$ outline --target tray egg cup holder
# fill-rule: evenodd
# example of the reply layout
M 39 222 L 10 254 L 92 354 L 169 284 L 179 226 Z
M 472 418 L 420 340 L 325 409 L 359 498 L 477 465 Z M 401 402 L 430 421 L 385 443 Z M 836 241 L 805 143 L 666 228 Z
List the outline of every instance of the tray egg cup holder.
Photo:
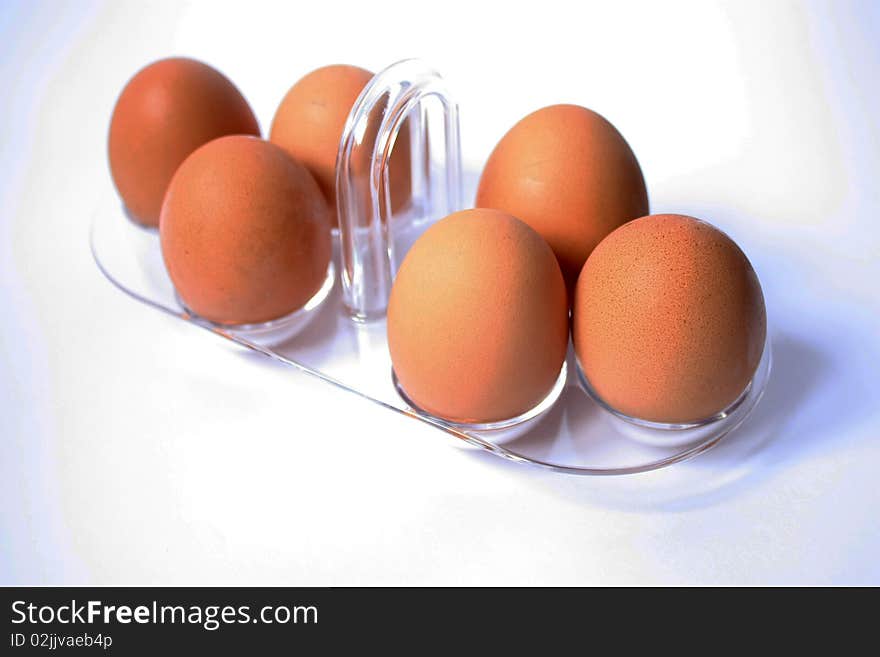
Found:
M 571 345 L 555 386 L 541 403 L 517 418 L 489 424 L 459 424 L 426 414 L 410 402 L 394 376 L 386 340 L 385 310 L 396 270 L 414 240 L 433 222 L 463 207 L 458 111 L 441 76 L 418 60 L 404 60 L 379 72 L 361 93 L 348 118 L 337 157 L 337 200 L 340 229 L 334 229 L 334 254 L 323 286 L 304 307 L 285 317 L 261 324 L 228 326 L 205 320 L 187 309 L 177 295 L 164 266 L 157 231 L 134 223 L 115 199 L 107 201 L 96 211 L 91 228 L 91 251 L 100 270 L 116 287 L 140 302 L 350 392 L 437 429 L 462 444 L 485 450 L 506 459 L 571 474 L 594 475 L 630 474 L 662 468 L 709 450 L 746 420 L 763 395 L 771 368 L 769 330 L 760 364 L 749 386 L 732 406 L 706 421 L 685 425 L 662 425 L 626 417 L 606 405 L 595 395 L 578 364 Z M 392 148 L 405 129 L 410 150 L 410 201 L 403 208 L 392 208 L 389 165 Z

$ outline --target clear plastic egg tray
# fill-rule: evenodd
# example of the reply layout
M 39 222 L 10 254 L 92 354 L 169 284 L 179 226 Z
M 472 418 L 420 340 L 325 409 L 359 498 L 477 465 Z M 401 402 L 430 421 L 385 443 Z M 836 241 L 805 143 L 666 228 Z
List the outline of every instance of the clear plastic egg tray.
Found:
M 387 346 L 384 313 L 395 272 L 410 246 L 429 224 L 463 207 L 457 108 L 439 74 L 415 59 L 396 63 L 376 75 L 362 92 L 348 118 L 337 158 L 337 195 L 340 228 L 334 232 L 334 255 L 324 286 L 304 308 L 284 318 L 259 325 L 219 326 L 195 315 L 182 305 L 165 270 L 157 231 L 136 224 L 114 198 L 96 212 L 91 229 L 91 249 L 99 269 L 116 287 L 135 299 L 184 322 L 188 322 L 324 382 L 366 398 L 388 410 L 429 425 L 461 444 L 488 451 L 507 460 L 580 475 L 622 475 L 657 469 L 691 458 L 712 448 L 744 422 L 760 400 L 770 373 L 771 359 L 769 338 L 753 380 L 734 405 L 709 420 L 691 425 L 658 425 L 624 417 L 595 398 L 570 349 L 556 385 L 545 400 L 522 416 L 494 424 L 466 425 L 451 423 L 417 410 L 396 383 Z M 388 161 L 400 131 L 409 130 L 412 170 L 412 198 L 407 208 L 391 211 Z

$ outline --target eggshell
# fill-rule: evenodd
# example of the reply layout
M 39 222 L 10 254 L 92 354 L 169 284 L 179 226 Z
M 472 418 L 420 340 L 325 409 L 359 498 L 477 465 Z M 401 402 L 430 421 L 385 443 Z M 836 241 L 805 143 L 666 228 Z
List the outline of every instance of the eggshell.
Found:
M 522 219 L 541 234 L 556 254 L 569 288 L 573 289 L 577 276 L 590 253 L 603 238 L 620 225 L 648 213 L 648 198 L 642 173 L 636 158 L 626 141 L 613 125 L 597 113 L 577 105 L 554 105 L 538 110 L 518 122 L 500 141 L 488 159 L 480 180 L 476 200 L 477 207 L 500 209 Z
M 404 260 L 392 288 L 387 321 L 388 340 L 393 367 L 403 389 L 414 403 L 431 414 L 458 422 L 491 422 L 517 417 L 540 403 L 552 389 L 564 360 L 568 341 L 567 303 L 564 282 L 551 249 L 538 234 L 518 219 L 499 211 L 482 209 L 458 212 L 435 223 L 416 242 Z
M 307 166 L 315 177 L 331 209 L 331 219 L 334 226 L 338 224 L 336 205 L 336 161 L 345 124 L 358 96 L 373 76 L 371 72 L 359 67 L 344 65 L 331 65 L 314 70 L 301 79 L 288 91 L 277 110 L 272 122 L 269 140 L 287 150 L 290 155 Z M 398 134 L 389 162 L 392 211 L 398 211 L 404 207 L 411 193 L 410 139 L 408 125 L 404 125 Z M 378 116 L 374 126 L 378 129 Z
M 127 209 L 136 220 L 146 225 L 157 226 L 163 197 L 174 172 L 187 156 L 200 146 L 218 137 L 233 134 L 259 135 L 259 126 L 247 102 L 235 86 L 222 74 L 206 64 L 188 58 L 171 58 L 158 61 L 139 71 L 126 85 L 115 105 L 109 132 L 109 162 L 114 183 Z
M 765 306 L 760 284 L 747 257 L 729 237 L 708 223 L 683 215 L 652 215 L 621 226 L 598 245 L 586 263 L 577 283 L 573 320 L 573 338 L 578 359 L 593 390 L 614 409 L 635 418 L 664 423 L 690 423 L 710 418 L 734 403 L 752 379 L 762 355 L 766 331 Z
M 302 307 L 318 291 L 324 281 L 331 255 L 331 239 L 327 205 L 310 173 L 278 147 L 255 137 L 227 136 L 208 143 L 189 156 L 174 175 L 163 205 L 160 224 L 160 241 L 167 270 L 182 301 L 196 314 L 218 323 L 231 324 L 255 323 L 276 319 Z

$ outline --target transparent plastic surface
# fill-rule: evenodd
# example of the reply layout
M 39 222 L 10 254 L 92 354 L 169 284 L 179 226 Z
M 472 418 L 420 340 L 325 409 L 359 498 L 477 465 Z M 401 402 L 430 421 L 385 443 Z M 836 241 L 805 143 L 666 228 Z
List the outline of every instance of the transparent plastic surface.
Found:
M 739 404 L 725 418 L 694 429 L 674 430 L 652 429 L 631 424 L 604 409 L 581 388 L 576 361 L 570 351 L 565 376 L 555 402 L 517 424 L 479 430 L 453 425 L 414 411 L 396 390 L 386 340 L 384 318 L 368 322 L 353 322 L 342 299 L 341 285 L 334 285 L 323 302 L 308 312 L 312 315 L 298 333 L 280 341 L 270 334 L 215 325 L 188 312 L 179 302 L 163 265 L 157 233 L 130 223 L 115 199 L 97 211 L 92 224 L 91 245 L 95 259 L 105 276 L 125 293 L 148 305 L 313 376 L 378 403 L 388 409 L 433 426 L 449 436 L 507 459 L 570 473 L 594 475 L 627 474 L 659 468 L 692 457 L 713 447 L 748 416 L 763 392 L 770 369 L 769 341 L 756 376 Z M 337 241 L 334 256 L 338 270 L 339 246 Z
M 567 473 L 589 475 L 620 475 L 652 470 L 690 458 L 713 447 L 746 419 L 761 398 L 771 369 L 769 338 L 756 374 L 738 402 L 717 417 L 698 426 L 668 427 L 628 421 L 592 397 L 571 348 L 557 384 L 540 405 L 518 418 L 489 425 L 457 425 L 418 411 L 407 402 L 404 391 L 397 389 L 386 341 L 384 308 L 396 268 L 409 246 L 431 222 L 458 208 L 461 200 L 457 116 L 438 75 L 410 60 L 386 69 L 367 87 L 352 112 L 340 151 L 340 232 L 334 236 L 334 256 L 327 283 L 306 308 L 284 319 L 257 326 L 222 327 L 195 316 L 181 305 L 163 264 L 157 232 L 132 223 L 114 198 L 96 212 L 91 231 L 91 250 L 100 269 L 113 284 L 136 300 L 308 374 L 436 429 L 461 445 L 483 449 L 503 458 Z M 389 201 L 388 160 L 395 142 L 408 144 L 411 149 L 412 201 L 394 212 Z M 364 163 L 371 173 L 366 182 L 358 176 Z M 398 140 L 401 125 L 410 131 L 408 140 Z M 360 139 L 349 133 L 363 129 Z
M 337 158 L 337 192 L 341 246 L 343 298 L 346 307 L 353 318 L 362 321 L 384 316 L 394 276 L 403 256 L 426 225 L 462 208 L 458 112 L 441 77 L 419 60 L 405 60 L 389 67 L 377 74 L 360 94 L 347 120 Z M 410 172 L 396 172 L 407 175 L 411 191 L 409 203 L 400 209 L 394 207 L 389 167 L 393 148 L 398 141 L 409 148 Z

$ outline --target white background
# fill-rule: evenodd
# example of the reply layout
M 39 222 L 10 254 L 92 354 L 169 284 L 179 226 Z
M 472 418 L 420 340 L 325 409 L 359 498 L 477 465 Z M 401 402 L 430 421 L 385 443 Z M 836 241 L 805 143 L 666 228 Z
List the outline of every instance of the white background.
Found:
M 880 356 L 880 84 L 880 4 L 875 2 L 515 3 L 310 2 L 263 5 L 252 3 L 3 2 L 0 12 L 0 582 L 136 584 L 663 584 L 880 583 L 880 396 L 877 391 Z M 172 53 L 196 56 L 226 72 L 249 98 L 265 130 L 284 91 L 305 72 L 336 61 L 377 69 L 404 57 L 424 57 L 449 79 L 461 107 L 465 158 L 472 184 L 492 146 L 519 117 L 553 101 L 585 104 L 612 119 L 634 148 L 647 178 L 653 210 L 696 214 L 729 231 L 750 256 L 764 284 L 777 364 L 764 401 L 746 426 L 712 453 L 666 470 L 639 476 L 594 479 L 554 474 L 454 447 L 438 432 L 295 373 L 274 366 L 128 299 L 102 278 L 90 257 L 86 238 L 92 211 L 112 191 L 105 157 L 107 125 L 116 95 L 138 67 Z

